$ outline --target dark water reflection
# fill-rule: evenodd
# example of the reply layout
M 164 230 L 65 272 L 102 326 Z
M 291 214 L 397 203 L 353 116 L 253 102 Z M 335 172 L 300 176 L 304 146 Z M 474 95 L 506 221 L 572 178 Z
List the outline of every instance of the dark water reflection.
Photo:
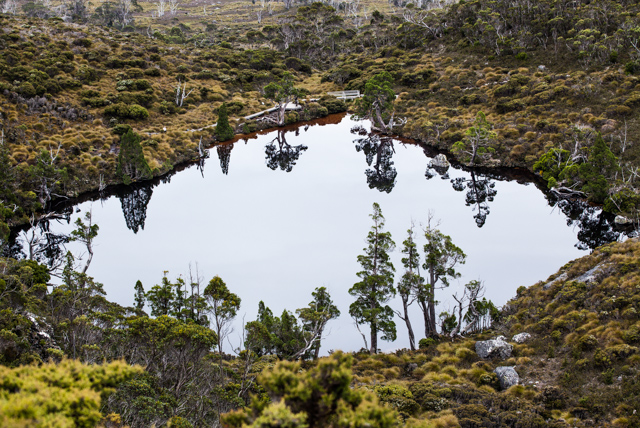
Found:
M 367 131 L 363 126 L 356 126 L 351 129 L 352 133 L 365 136 L 354 140 L 356 151 L 364 153 L 367 165 L 374 168 L 367 168 L 365 171 L 369 188 L 388 193 L 392 191 L 395 184 L 397 173 L 392 157 L 395 152 L 392 138 Z
M 147 290 L 159 282 L 165 269 L 171 278 L 186 274 L 189 262 L 197 262 L 207 281 L 217 274 L 242 298 L 246 322 L 255 319 L 260 299 L 276 313 L 306 306 L 315 287 L 326 286 L 343 314 L 333 325 L 323 349 L 360 349 L 362 342 L 347 313 L 352 298 L 347 291 L 358 279 L 356 257 L 361 253 L 370 225 L 371 204 L 378 201 L 387 220 L 386 227 L 397 244 L 401 243 L 412 220 L 418 225 L 425 221 L 430 211 L 442 221 L 440 228 L 469 256 L 462 270 L 462 280 L 438 296 L 443 311 L 453 304 L 449 296 L 469 280 L 482 279 L 488 287 L 486 297 L 501 305 L 514 295 L 517 287 L 543 280 L 567 262 L 585 253 L 581 251 L 620 238 L 610 219 L 593 206 L 554 200 L 532 185 L 510 181 L 498 175 L 443 166 L 429 149 L 369 133 L 364 124 L 333 116 L 327 126 L 311 125 L 300 128 L 285 128 L 212 148 L 220 163 L 204 158 L 197 165 L 143 186 L 119 187 L 114 192 L 65 210 L 62 221 L 50 221 L 33 229 L 34 234 L 44 236 L 40 259 L 55 265 L 63 244 L 78 254 L 82 250 L 60 238 L 73 229 L 74 220 L 90 209 L 100 228 L 89 273 L 102 283 L 110 298 L 124 305 L 132 305 L 134 283 L 140 279 Z M 400 323 L 398 342 L 383 345 L 386 349 L 409 346 Z M 401 270 L 400 253 L 392 254 L 396 269 Z M 413 308 L 413 325 L 421 326 L 417 308 Z M 28 252 L 28 247 L 13 246 L 14 251 Z M 20 238 L 25 242 L 30 231 Z

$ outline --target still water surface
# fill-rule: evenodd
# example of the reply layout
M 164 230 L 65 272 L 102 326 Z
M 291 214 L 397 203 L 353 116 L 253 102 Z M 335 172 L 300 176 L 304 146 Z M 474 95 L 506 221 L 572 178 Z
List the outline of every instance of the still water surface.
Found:
M 361 254 L 371 223 L 372 202 L 378 202 L 386 219 L 386 228 L 400 248 L 412 220 L 418 228 L 431 211 L 441 222 L 440 227 L 467 255 L 467 263 L 460 268 L 461 280 L 437 296 L 444 311 L 452 305 L 451 293 L 470 280 L 481 279 L 487 287 L 486 296 L 500 306 L 515 295 L 517 287 L 543 280 L 568 261 L 585 254 L 575 246 L 580 228 L 568 224 L 567 217 L 559 208 L 550 206 L 544 194 L 533 185 L 500 180 L 452 168 L 444 178 L 431 168 L 429 180 L 425 176 L 430 160 L 421 147 L 396 141 L 389 145 L 349 131 L 359 124 L 346 117 L 338 123 L 309 126 L 285 132 L 276 131 L 217 149 L 213 147 L 203 169 L 193 166 L 172 176 L 169 183 L 104 200 L 84 203 L 78 206 L 70 222 L 90 209 L 100 229 L 94 248 L 95 255 L 88 273 L 104 285 L 108 298 L 123 305 L 132 305 L 136 280 L 141 280 L 146 290 L 160 281 L 165 270 L 171 280 L 180 275 L 187 276 L 189 264 L 197 265 L 206 282 L 215 275 L 221 276 L 231 290 L 242 298 L 242 308 L 229 342 L 240 345 L 241 320 L 254 321 L 260 299 L 278 315 L 286 308 L 292 311 L 308 304 L 315 287 L 326 286 L 343 315 L 329 323 L 322 353 L 330 349 L 356 350 L 364 345 L 348 314 L 352 298 L 347 291 L 358 279 L 356 257 Z M 398 340 L 393 343 L 381 342 L 382 350 L 409 347 L 404 325 L 398 319 Z M 418 340 L 423 330 L 419 308 L 413 305 L 413 323 Z M 402 273 L 399 247 L 392 255 L 398 280 Z M 71 231 L 72 225 L 51 225 L 55 232 Z M 400 310 L 399 299 L 390 304 Z M 68 246 L 75 253 L 81 249 Z

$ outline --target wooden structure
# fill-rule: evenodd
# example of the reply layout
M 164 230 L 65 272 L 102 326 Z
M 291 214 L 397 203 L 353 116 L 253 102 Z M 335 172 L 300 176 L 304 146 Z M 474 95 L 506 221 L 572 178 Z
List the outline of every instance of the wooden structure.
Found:
M 340 91 L 328 92 L 328 95 L 334 96 L 339 99 L 345 100 L 354 99 L 360 98 L 363 95 L 361 95 L 359 90 L 352 90 L 348 91 Z

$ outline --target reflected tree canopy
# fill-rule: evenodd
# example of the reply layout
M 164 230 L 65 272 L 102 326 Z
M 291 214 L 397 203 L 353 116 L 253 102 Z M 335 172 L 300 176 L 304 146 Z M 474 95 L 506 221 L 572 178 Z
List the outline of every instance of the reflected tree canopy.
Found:
M 147 208 L 153 192 L 152 186 L 130 186 L 125 193 L 124 191 L 117 194 L 117 196 L 120 200 L 124 217 L 127 227 L 135 233 L 140 229 L 144 230 Z
M 221 145 L 217 145 L 216 149 L 220 163 L 221 170 L 224 175 L 228 175 L 230 159 L 230 155 L 232 150 L 234 146 L 233 144 L 225 144 Z
M 48 266 L 50 270 L 55 270 L 62 264 L 66 251 L 65 244 L 69 243 L 69 236 L 65 234 L 56 233 L 51 230 L 51 220 L 62 221 L 69 223 L 72 209 L 68 208 L 60 215 L 56 214 L 47 216 L 32 223 L 32 228 L 27 231 L 23 231 L 19 240 L 23 246 L 24 252 L 20 251 L 26 258 Z M 22 258 L 17 256 L 18 254 L 11 255 L 16 258 Z M 16 245 L 13 250 L 19 250 Z
M 587 202 L 580 200 L 568 200 L 564 199 L 557 201 L 550 201 L 551 205 L 556 205 L 567 217 L 567 225 L 580 228 L 577 235 L 579 242 L 575 244 L 577 248 L 583 250 L 593 249 L 610 242 L 617 241 L 622 233 L 614 228 L 614 216 L 605 213 L 600 207 L 590 206 Z
M 361 127 L 354 127 L 350 132 L 362 135 L 366 135 L 366 137 L 354 140 L 356 151 L 364 153 L 367 165 L 374 168 L 369 168 L 365 171 L 369 188 L 375 188 L 382 192 L 390 193 L 395 185 L 395 180 L 397 176 L 397 171 L 394 165 L 392 158 L 395 152 L 392 139 L 387 137 L 381 137 L 377 134 L 373 133 L 369 133 Z
M 283 171 L 290 172 L 297 161 L 301 153 L 309 148 L 305 145 L 290 146 L 287 142 L 285 136 L 286 130 L 277 130 L 277 136 L 265 147 L 266 163 L 269 168 L 273 170 L 279 168 Z
M 465 199 L 465 205 L 472 206 L 476 214 L 473 216 L 478 227 L 482 227 L 485 223 L 486 219 L 490 212 L 489 203 L 493 201 L 497 193 L 495 186 L 495 181 L 486 176 L 481 175 L 471 170 L 470 178 L 459 177 L 451 180 L 452 185 L 454 190 L 459 191 L 463 191 L 466 187 L 467 191 Z

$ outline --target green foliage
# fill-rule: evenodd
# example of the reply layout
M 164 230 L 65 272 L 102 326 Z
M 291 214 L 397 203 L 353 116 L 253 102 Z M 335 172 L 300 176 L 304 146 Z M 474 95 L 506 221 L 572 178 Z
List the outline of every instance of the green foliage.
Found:
M 39 366 L 24 366 L 12 369 L 0 366 L 0 420 L 3 426 L 58 427 L 69 427 L 88 428 L 96 426 L 102 418 L 101 409 L 102 397 L 114 391 L 115 387 L 143 370 L 138 366 L 131 366 L 121 361 L 117 361 L 102 365 L 86 365 L 77 361 L 65 360 L 58 364 L 50 363 Z
M 296 359 L 305 356 L 306 343 L 303 327 L 298 324 L 298 320 L 291 312 L 284 310 L 280 317 L 274 317 L 272 311 L 261 301 L 259 304 L 258 317 L 256 321 L 250 322 L 246 325 L 247 334 L 245 344 L 246 347 L 258 355 L 265 355 L 274 354 L 281 358 L 288 359 Z
M 458 155 L 462 153 L 469 155 L 469 164 L 472 165 L 476 163 L 476 158 L 480 157 L 487 160 L 495 150 L 491 145 L 498 135 L 492 131 L 492 126 L 486 118 L 486 116 L 481 110 L 477 115 L 473 125 L 465 131 L 465 140 L 456 142 L 452 148 L 453 153 Z
M 135 290 L 134 301 L 134 306 L 137 311 L 141 312 L 143 309 L 145 305 L 146 296 L 144 290 L 144 288 L 141 281 L 137 280 L 134 289 Z
M 349 289 L 349 293 L 356 297 L 356 301 L 351 304 L 349 310 L 350 314 L 358 324 L 366 323 L 370 325 L 371 353 L 376 354 L 378 349 L 377 342 L 378 332 L 382 333 L 382 340 L 394 341 L 396 337 L 396 326 L 393 320 L 393 310 L 385 303 L 395 295 L 394 280 L 395 269 L 388 254 L 396 247 L 389 232 L 383 232 L 384 224 L 384 219 L 379 205 L 374 202 L 371 217 L 373 221 L 373 225 L 367 236 L 368 245 L 364 250 L 366 254 L 357 256 L 358 262 L 363 270 L 357 273 L 361 281 L 355 284 Z
M 141 106 L 136 104 L 128 105 L 124 103 L 116 103 L 105 108 L 103 113 L 107 116 L 123 119 L 142 120 L 149 118 L 149 114 L 147 109 Z
M 334 304 L 328 292 L 325 287 L 319 287 L 312 292 L 313 300 L 309 303 L 308 307 L 297 309 L 296 312 L 302 322 L 304 331 L 311 336 L 314 343 L 312 348 L 314 351 L 314 358 L 317 359 L 319 354 L 324 329 L 327 323 L 332 319 L 340 317 L 340 311 Z
M 278 83 L 272 82 L 265 86 L 263 89 L 265 97 L 275 102 L 278 106 L 278 125 L 282 127 L 285 123 L 285 113 L 287 104 L 296 100 L 300 93 L 299 89 L 294 87 L 294 76 L 288 72 L 284 72 L 281 79 Z
M 374 387 L 374 391 L 381 402 L 388 404 L 389 406 L 398 411 L 401 416 L 405 419 L 414 414 L 418 411 L 420 407 L 417 402 L 413 399 L 413 394 L 407 388 L 397 385 L 383 385 Z
M 151 178 L 152 174 L 143 153 L 139 135 L 130 129 L 121 137 L 120 150 L 117 161 L 116 174 L 122 179 L 125 184 Z
M 233 138 L 235 134 L 233 129 L 229 123 L 226 103 L 223 103 L 218 112 L 218 121 L 217 121 L 214 133 L 218 141 L 227 141 Z
M 209 283 L 203 293 L 208 303 L 208 310 L 211 315 L 211 320 L 218 338 L 218 350 L 222 354 L 222 344 L 224 337 L 227 332 L 227 326 L 236 316 L 241 304 L 241 299 L 235 294 L 229 291 L 225 283 L 219 276 L 215 276 Z
M 363 95 L 356 103 L 356 115 L 361 118 L 366 118 L 371 120 L 374 127 L 379 129 L 383 132 L 390 132 L 394 126 L 394 104 L 396 96 L 391 86 L 393 83 L 393 78 L 390 73 L 385 71 L 376 75 L 366 82 Z
M 266 426 L 301 427 L 330 427 L 375 426 L 380 428 L 397 426 L 394 412 L 378 404 L 372 396 L 364 391 L 351 389 L 350 385 L 352 377 L 350 370 L 352 358 L 338 351 L 331 356 L 319 361 L 317 366 L 305 372 L 301 371 L 299 363 L 281 362 L 270 372 L 263 373 L 259 381 L 272 398 L 272 403 L 266 403 L 256 399 L 252 401 L 250 409 L 236 411 L 223 415 L 222 422 L 230 427 L 262 427 Z
M 603 203 L 609 194 L 609 183 L 606 178 L 613 176 L 620 168 L 617 161 L 617 157 L 612 153 L 599 133 L 589 153 L 588 161 L 580 165 L 579 174 L 580 178 L 583 183 L 582 190 L 589 195 L 590 200 L 597 203 Z
M 425 315 L 425 337 L 437 336 L 436 318 L 435 307 L 436 303 L 435 296 L 435 289 L 442 287 L 448 287 L 450 280 L 461 276 L 456 270 L 457 264 L 464 264 L 466 259 L 465 253 L 453 243 L 450 236 L 443 234 L 440 230 L 432 227 L 430 223 L 424 231 L 427 242 L 424 246 L 425 260 L 422 266 L 427 274 L 426 281 L 423 288 L 417 293 L 417 298 L 422 308 Z

